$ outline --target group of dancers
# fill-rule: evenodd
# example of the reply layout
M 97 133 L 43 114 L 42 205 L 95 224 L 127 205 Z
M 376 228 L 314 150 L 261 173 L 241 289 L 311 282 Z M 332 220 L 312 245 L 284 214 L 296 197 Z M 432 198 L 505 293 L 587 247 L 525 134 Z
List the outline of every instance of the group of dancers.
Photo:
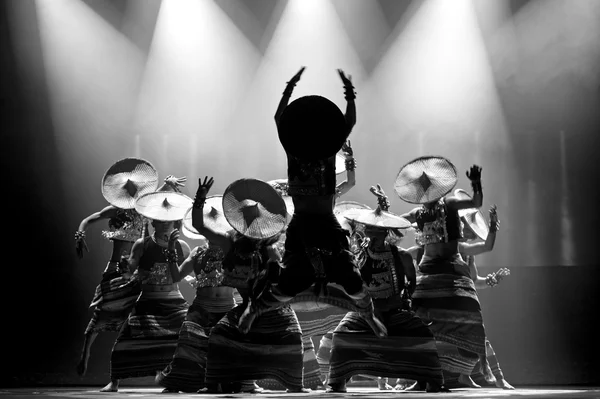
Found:
M 393 186 L 400 199 L 418 206 L 402 216 L 391 212 L 388 198 L 380 185 L 370 187 L 376 207 L 339 199 L 356 184 L 354 153 L 348 138 L 356 121 L 355 92 L 350 78 L 338 69 L 345 91 L 346 113 L 325 97 L 310 95 L 288 102 L 304 71 L 302 67 L 287 84 L 275 115 L 279 139 L 288 157 L 287 178 L 267 182 L 253 178 L 236 179 L 221 195 L 211 194 L 213 177 L 200 178 L 194 200 L 180 192 L 187 179 L 167 176 L 160 188 L 158 174 L 150 162 L 135 157 L 119 160 L 107 170 L 102 181 L 102 193 L 110 205 L 84 219 L 75 234 L 77 256 L 81 258 L 88 249 L 85 239 L 88 225 L 106 219 L 109 228 L 102 234 L 113 243 L 112 254 L 91 303 L 94 313 L 86 329 L 78 373 L 85 374 L 93 341 L 100 331 L 119 332 L 111 353 L 110 381 L 101 391 L 116 392 L 121 379 L 150 376 L 168 392 L 228 393 L 283 389 L 293 393 L 323 388 L 333 392 L 346 392 L 349 380 L 360 377 L 376 379 L 380 389 L 402 389 L 438 392 L 461 386 L 476 387 L 486 383 L 513 390 L 504 377 L 486 335 L 477 290 L 497 285 L 509 272 L 507 268 L 483 277 L 478 275 L 474 257 L 493 248 L 499 224 L 495 207 L 490 208 L 488 224 L 479 209 L 483 202 L 480 166 L 473 165 L 467 173 L 473 193 L 454 188 L 459 181 L 455 166 L 442 156 L 422 156 L 403 165 Z M 195 300 L 189 305 L 178 290 L 180 281 L 186 281 L 196 288 Z M 401 241 L 408 229 L 415 230 L 416 245 L 401 247 Z M 336 176 L 346 171 L 348 179 L 338 184 Z M 180 234 L 200 244 L 192 249 Z M 320 339 L 319 349 L 315 354 L 313 339 Z

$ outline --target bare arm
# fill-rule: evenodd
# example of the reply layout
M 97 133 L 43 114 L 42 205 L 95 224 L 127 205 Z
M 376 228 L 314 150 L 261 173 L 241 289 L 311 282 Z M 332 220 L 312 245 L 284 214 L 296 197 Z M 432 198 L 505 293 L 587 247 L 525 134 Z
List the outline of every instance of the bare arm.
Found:
M 345 166 L 347 175 L 347 179 L 336 186 L 336 192 L 338 198 L 347 193 L 350 189 L 356 185 L 356 175 L 355 170 L 356 166 L 356 162 L 353 156 L 353 151 L 350 140 L 347 140 L 342 147 L 342 151 L 345 159 Z
M 347 104 L 345 115 L 346 124 L 348 129 L 348 135 L 349 135 L 356 123 L 356 107 L 355 103 L 356 93 L 353 86 L 350 75 L 346 76 L 342 70 L 340 69 L 337 70 L 344 85 L 345 93 L 345 97 Z
M 210 242 L 221 247 L 224 251 L 228 250 L 230 242 L 229 235 L 215 231 L 204 224 L 204 203 L 208 194 L 208 193 L 214 182 L 213 178 L 204 177 L 204 183 L 200 177 L 199 182 L 199 186 L 195 198 L 192 211 L 192 224 L 194 228 Z
M 275 114 L 275 122 L 278 127 L 282 115 L 289 102 L 291 96 L 294 88 L 298 81 L 299 81 L 302 74 L 306 67 L 303 66 L 292 78 L 287 84 L 286 88 L 283 93 L 283 95 L 281 99 Z
M 101 210 L 90 215 L 83 219 L 80 223 L 78 229 L 75 234 L 75 248 L 77 256 L 81 259 L 84 255 L 84 251 L 89 252 L 87 244 L 85 240 L 85 232 L 88 226 L 89 225 L 101 220 L 109 219 L 116 216 L 118 210 L 115 206 L 110 205 Z
M 400 215 L 402 217 L 408 220 L 409 222 L 414 223 L 416 222 L 416 216 L 417 212 L 420 208 L 421 207 L 417 207 L 407 213 Z
M 474 164 L 466 174 L 469 179 L 470 179 L 473 191 L 472 199 L 459 199 L 452 196 L 448 197 L 447 201 L 447 205 L 457 210 L 463 209 L 480 208 L 483 203 L 483 197 L 481 181 L 481 174 L 482 168 Z
M 467 262 L 469 266 L 469 270 L 470 276 L 474 283 L 476 289 L 478 290 L 488 288 L 489 286 L 486 282 L 486 278 L 482 277 L 478 275 L 478 271 L 474 260 L 474 256 L 470 255 L 468 256 L 467 257 Z

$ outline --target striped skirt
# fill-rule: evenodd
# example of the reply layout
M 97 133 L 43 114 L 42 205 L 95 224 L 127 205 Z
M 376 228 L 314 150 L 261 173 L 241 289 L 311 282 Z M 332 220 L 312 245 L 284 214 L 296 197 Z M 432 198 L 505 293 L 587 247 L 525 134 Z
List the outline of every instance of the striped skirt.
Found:
M 119 379 L 135 377 L 152 376 L 167 367 L 171 361 L 177 345 L 180 330 L 185 319 L 188 307 L 187 303 L 179 291 L 154 292 L 144 291 L 135 305 L 133 310 L 123 326 L 113 347 L 111 358 L 111 379 Z
M 485 341 L 486 349 L 486 355 L 488 363 L 494 376 L 498 380 L 503 380 L 504 376 L 493 348 L 488 340 Z M 481 361 L 478 361 L 472 371 L 471 375 L 470 375 L 474 382 L 481 385 L 490 385 L 490 382 L 486 381 L 485 377 L 481 369 Z M 444 372 L 445 384 L 446 388 L 452 388 L 462 386 L 458 381 L 459 373 Z
M 189 309 L 180 331 L 177 345 L 170 364 L 160 373 L 157 379 L 157 383 L 169 389 L 185 392 L 195 392 L 204 387 L 204 383 L 208 348 L 208 341 L 211 330 L 234 306 L 233 298 L 214 298 L 198 295 L 199 291 Z
M 251 380 L 274 379 L 285 387 L 294 390 L 302 388 L 302 372 L 303 362 L 302 335 L 296 315 L 289 305 L 266 312 L 257 318 L 247 334 L 242 334 L 238 328 L 239 318 L 247 306 L 243 304 L 235 307 L 213 328 L 209 340 L 207 367 L 205 380 L 207 384 L 230 383 Z
M 417 278 L 417 285 L 413 298 L 413 305 L 418 316 L 426 322 L 432 322 L 429 327 L 435 336 L 439 355 L 443 370 L 447 372 L 470 375 L 480 357 L 485 357 L 485 332 L 480 304 L 477 295 L 473 282 L 470 278 L 454 274 L 419 274 Z
M 413 312 L 398 310 L 392 310 L 378 314 L 388 329 L 388 338 L 379 338 L 375 336 L 366 321 L 355 312 L 348 313 L 333 334 L 330 369 L 328 383 L 341 383 L 348 380 L 354 375 L 366 375 L 382 377 L 402 378 L 427 381 L 442 385 L 443 381 L 442 371 L 434 338 L 427 326 Z
M 316 389 L 323 386 L 323 382 L 321 375 L 320 364 L 315 353 L 315 347 L 312 338 L 320 338 L 329 332 L 334 330 L 347 312 L 346 310 L 333 306 L 325 307 L 321 305 L 318 309 L 307 311 L 300 310 L 296 311 L 303 334 L 304 358 L 304 388 Z M 291 307 L 294 308 L 294 303 Z
M 112 261 L 107 264 L 100 283 L 96 288 L 90 307 L 94 308 L 93 315 L 86 328 L 85 334 L 96 333 L 107 331 L 118 332 L 129 315 L 141 291 L 141 284 L 137 281 L 133 281 L 128 278 L 122 276 L 122 273 L 118 267 L 118 262 Z

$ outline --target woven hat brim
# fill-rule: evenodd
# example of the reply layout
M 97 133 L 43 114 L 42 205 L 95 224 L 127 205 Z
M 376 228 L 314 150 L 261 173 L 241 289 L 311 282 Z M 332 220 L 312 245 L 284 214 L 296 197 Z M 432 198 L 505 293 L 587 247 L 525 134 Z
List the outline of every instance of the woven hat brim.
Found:
M 222 195 L 215 195 L 207 197 L 203 209 L 203 220 L 204 226 L 211 230 L 221 234 L 225 234 L 231 230 L 232 228 L 227 221 L 223 212 L 222 203 Z M 195 234 L 200 235 L 198 231 L 193 227 L 192 220 L 192 207 L 186 213 L 183 220 L 183 226 L 192 233 Z
M 476 208 L 470 208 L 466 209 L 460 209 L 458 212 L 463 222 L 467 224 L 470 229 L 482 240 L 486 240 L 489 233 L 489 227 L 486 221 L 484 216 L 480 210 Z M 456 189 L 453 194 L 456 197 L 463 200 L 468 199 L 472 199 L 471 195 L 462 189 Z
M 248 237 L 258 239 L 269 238 L 281 232 L 289 220 L 285 202 L 281 196 L 269 183 L 256 179 L 239 179 L 228 186 L 223 195 L 223 208 L 226 219 L 235 230 Z
M 456 169 L 452 163 L 445 158 L 437 156 L 424 156 L 411 161 L 402 167 L 399 172 L 395 181 L 394 188 L 398 196 L 403 200 L 409 203 L 418 204 L 423 204 L 436 201 L 448 194 L 455 186 L 458 180 Z
M 192 199 L 180 193 L 172 192 L 152 192 L 137 198 L 135 205 L 136 211 L 146 218 L 154 220 L 167 222 L 172 221 L 182 220 L 193 203 Z
M 334 209 L 334 213 L 339 223 L 345 230 L 352 231 L 352 227 L 347 219 L 344 217 L 345 213 L 354 209 L 371 209 L 370 207 L 364 204 L 354 201 L 340 201 L 335 203 Z
M 411 227 L 411 223 L 407 219 L 386 211 L 380 211 L 364 209 L 353 209 L 355 210 L 350 210 L 344 213 L 344 217 L 357 223 L 364 224 L 362 225 L 384 229 L 405 229 Z
M 125 158 L 118 161 L 109 168 L 105 173 L 102 179 L 101 186 L 101 192 L 105 199 L 113 206 L 123 209 L 133 209 L 137 198 L 145 194 L 150 193 L 155 191 L 158 185 L 158 173 L 152 164 L 145 160 L 137 158 Z

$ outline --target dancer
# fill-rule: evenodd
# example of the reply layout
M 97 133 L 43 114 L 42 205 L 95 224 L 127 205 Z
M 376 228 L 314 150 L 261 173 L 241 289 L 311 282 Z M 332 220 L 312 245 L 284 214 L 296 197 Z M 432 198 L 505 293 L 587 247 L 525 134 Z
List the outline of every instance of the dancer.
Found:
M 156 383 L 166 388 L 163 392 L 196 392 L 205 388 L 205 378 L 209 336 L 213 327 L 235 306 L 233 288 L 223 285 L 224 275 L 222 265 L 224 254 L 222 248 L 213 241 L 208 240 L 208 245 L 195 247 L 180 268 L 186 271 L 188 267 L 194 272 L 195 276 L 190 282 L 196 289 L 196 293 L 193 303 L 189 308 L 179 334 L 177 346 L 171 362 L 161 373 L 157 375 Z M 232 229 L 224 217 L 222 206 L 222 196 L 217 195 L 206 198 L 204 209 L 204 226 L 220 234 L 225 234 Z M 183 219 L 183 229 L 185 236 L 190 235 L 197 239 L 205 239 L 192 225 L 192 207 Z
M 133 208 L 135 199 L 138 195 L 155 191 L 158 183 L 157 172 L 151 164 L 143 159 L 126 158 L 118 161 L 107 170 L 102 180 L 102 194 L 110 205 L 101 210 L 90 215 L 82 220 L 75 234 L 75 246 L 77 257 L 81 260 L 89 249 L 85 239 L 87 227 L 103 220 L 108 220 L 109 229 L 102 232 L 103 236 L 112 242 L 112 253 L 90 305 L 94 310 L 93 315 L 87 326 L 80 360 L 77 366 L 77 373 L 81 376 L 86 374 L 92 344 L 99 333 L 107 331 L 118 332 L 127 317 L 140 293 L 140 285 L 131 281 L 129 271 L 119 267 L 121 258 L 129 255 L 134 242 L 142 236 L 144 224 L 143 219 Z
M 416 222 L 422 234 L 422 243 L 424 247 L 424 254 L 418 266 L 419 272 L 416 289 L 413 298 L 413 305 L 418 316 L 426 322 L 431 321 L 430 328 L 436 338 L 439 356 L 443 370 L 470 375 L 477 361 L 481 359 L 486 378 L 494 378 L 485 357 L 485 333 L 480 305 L 474 284 L 470 277 L 469 268 L 459 254 L 459 242 L 461 238 L 459 210 L 481 207 L 483 199 L 481 180 L 481 167 L 473 165 L 467 173 L 474 192 L 472 199 L 461 199 L 448 194 L 454 187 L 457 181 L 456 169 L 452 163 L 443 157 L 427 156 L 415 159 L 401 168 L 395 183 L 395 190 L 399 197 L 408 203 L 424 204 L 403 215 L 411 222 Z
M 261 297 L 270 280 L 276 280 L 279 272 L 279 253 L 276 248 L 279 237 L 287 222 L 287 212 L 283 199 L 268 183 L 253 179 L 240 179 L 229 185 L 223 196 L 223 210 L 227 220 L 234 230 L 226 233 L 215 231 L 206 222 L 203 208 L 214 179 L 206 177 L 203 183 L 200 179 L 192 213 L 193 224 L 197 231 L 219 246 L 225 254 L 223 262 L 223 285 L 236 288 L 244 302 L 229 311 L 212 330 L 209 339 L 206 378 L 207 392 L 260 392 L 261 388 L 253 384 L 256 379 L 275 379 L 291 391 L 302 392 L 302 334 L 295 314 L 289 305 L 268 311 L 244 334 L 238 330 L 239 317 L 251 301 Z
M 315 284 L 315 295 L 326 294 L 332 291 L 328 283 L 334 283 L 342 287 L 348 301 L 348 308 L 358 310 L 378 336 L 385 336 L 385 326 L 374 317 L 372 301 L 364 285 L 349 250 L 347 235 L 332 212 L 336 196 L 335 165 L 335 155 L 342 147 L 356 121 L 355 94 L 351 81 L 342 71 L 337 70 L 346 90 L 347 109 L 345 115 L 331 101 L 319 96 L 308 96 L 300 98 L 288 105 L 293 88 L 304 71 L 304 66 L 288 84 L 275 116 L 280 140 L 288 156 L 288 177 L 289 191 L 294 203 L 294 214 L 286 232 L 284 263 L 278 282 L 257 300 L 253 300 L 241 316 L 239 325 L 242 332 L 249 331 L 254 321 L 261 313 L 289 302 L 296 295 Z
M 342 319 L 346 312 L 339 308 L 330 306 L 308 307 L 303 303 L 296 303 L 292 302 L 292 306 L 299 320 L 303 335 L 304 364 L 303 369 L 303 379 L 304 387 L 314 390 L 324 389 L 321 367 L 315 351 L 315 344 L 312 339 L 320 339 L 323 344 L 328 345 L 334 329 Z M 342 147 L 341 152 L 337 154 L 335 167 L 336 175 L 346 174 L 346 179 L 336 185 L 336 199 L 340 198 L 351 190 L 356 184 L 355 172 L 356 162 L 350 140 L 346 140 Z M 294 215 L 292 198 L 288 192 L 287 179 L 277 179 L 269 182 L 284 199 L 289 214 Z M 283 233 L 281 243 L 285 244 L 285 235 Z M 263 386 L 271 388 L 272 384 L 264 383 Z M 342 218 L 347 226 L 347 221 Z M 329 338 L 324 337 L 329 333 Z M 341 227 L 345 226 L 340 222 Z
M 462 257 L 468 263 L 471 278 L 477 290 L 493 287 L 499 283 L 502 278 L 510 274 L 510 269 L 500 268 L 497 272 L 489 274 L 485 277 L 479 276 L 475 261 L 475 256 L 493 250 L 500 223 L 497 214 L 497 208 L 494 204 L 489 211 L 489 226 L 486 222 L 480 210 L 470 209 L 459 211 L 463 228 L 463 239 L 458 246 Z M 485 340 L 487 361 L 495 378 L 495 385 L 500 388 L 511 390 L 515 388 L 505 380 L 497 358 L 489 340 Z M 464 375 L 448 374 L 445 378 L 448 386 L 452 386 L 455 382 L 472 387 L 476 387 L 487 383 L 477 364 L 470 376 Z M 465 199 L 472 198 L 465 190 L 458 189 L 454 191 L 454 197 Z
M 165 368 L 171 360 L 176 347 L 179 331 L 185 318 L 188 306 L 180 292 L 177 283 L 184 276 L 179 266 L 190 253 L 189 245 L 184 241 L 178 239 L 180 223 L 186 211 L 192 204 L 191 199 L 180 193 L 178 187 L 186 180 L 169 177 L 159 191 L 143 195 L 136 200 L 135 209 L 141 214 L 151 220 L 154 232 L 151 236 L 135 241 L 128 262 L 130 270 L 135 271 L 132 278 L 140 282 L 142 287 L 142 292 L 121 330 L 112 350 L 110 375 L 112 380 L 100 392 L 117 392 L 120 379 L 147 376 L 153 376 Z
M 401 230 L 410 227 L 410 222 L 389 212 L 389 202 L 383 190 L 379 185 L 371 188 L 371 192 L 377 196 L 379 205 L 375 211 L 361 209 L 348 212 L 345 217 L 364 227 L 365 239 L 360 247 L 364 252 L 361 263 L 361 274 L 374 301 L 375 311 L 379 319 L 384 321 L 389 335 L 384 341 L 377 338 L 366 323 L 354 312 L 349 312 L 335 330 L 333 337 L 330 372 L 328 383 L 332 392 L 346 392 L 346 382 L 354 375 L 381 376 L 377 378 L 380 389 L 392 389 L 386 382 L 386 377 L 417 379 L 427 381 L 430 385 L 430 391 L 440 391 L 443 383 L 442 369 L 438 358 L 435 340 L 429 328 L 410 309 L 410 299 L 416 284 L 416 275 L 412 259 L 409 254 L 396 246 L 398 238 L 403 236 Z M 394 246 L 388 242 L 390 231 L 394 231 Z

